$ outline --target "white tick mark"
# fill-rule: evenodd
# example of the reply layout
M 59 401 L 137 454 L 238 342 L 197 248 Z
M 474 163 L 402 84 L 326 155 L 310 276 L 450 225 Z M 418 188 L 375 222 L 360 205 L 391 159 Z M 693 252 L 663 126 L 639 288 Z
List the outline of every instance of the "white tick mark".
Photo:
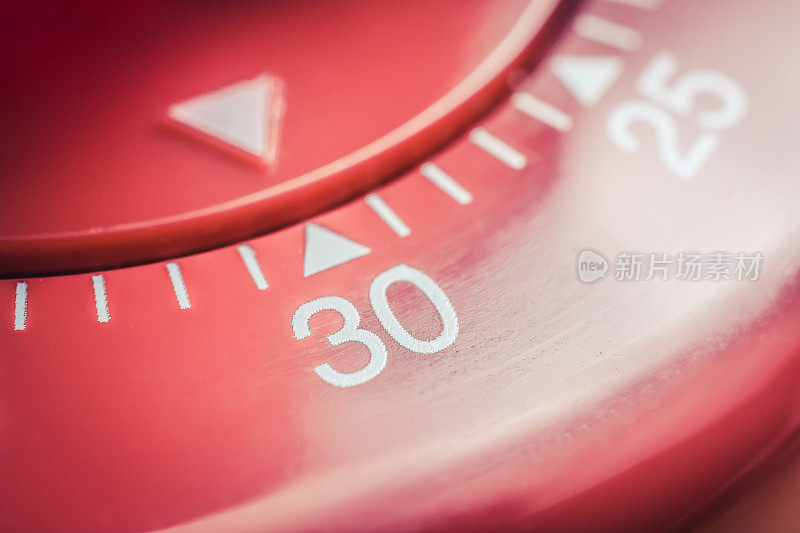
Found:
M 107 323 L 110 319 L 105 282 L 103 274 L 92 275 L 92 282 L 98 322 L 103 323 Z
M 26 330 L 27 303 L 27 298 L 28 286 L 27 282 L 20 281 L 16 283 L 15 304 L 15 309 L 14 330 Z
M 512 104 L 515 108 L 523 113 L 544 123 L 560 131 L 566 131 L 570 129 L 573 123 L 571 117 L 562 111 L 541 100 L 526 92 L 517 92 L 512 98 Z
M 191 305 L 186 287 L 179 265 L 175 262 L 168 262 L 165 264 L 180 309 L 187 309 L 191 307 Z
M 237 245 L 237 250 L 251 277 L 259 290 L 264 290 L 268 287 L 268 283 L 258 262 L 255 251 L 249 246 L 245 244 Z
M 528 164 L 525 156 L 501 140 L 482 128 L 478 127 L 470 131 L 469 138 L 472 143 L 510 167 L 517 170 L 524 168 Z
M 426 162 L 420 168 L 420 173 L 442 191 L 458 203 L 464 205 L 471 203 L 473 198 L 472 194 L 456 181 L 448 174 L 438 166 L 431 162 Z
M 396 213 L 392 208 L 388 206 L 382 198 L 378 194 L 372 193 L 365 196 L 365 202 L 399 237 L 405 237 L 412 233 L 410 229 Z
M 661 6 L 662 0 L 607 0 L 607 1 L 615 3 L 647 10 L 653 10 L 657 9 Z
M 639 33 L 628 27 L 591 14 L 585 14 L 578 17 L 573 27 L 576 33 L 586 39 L 591 40 L 627 51 L 632 51 L 638 48 L 641 43 L 641 37 Z

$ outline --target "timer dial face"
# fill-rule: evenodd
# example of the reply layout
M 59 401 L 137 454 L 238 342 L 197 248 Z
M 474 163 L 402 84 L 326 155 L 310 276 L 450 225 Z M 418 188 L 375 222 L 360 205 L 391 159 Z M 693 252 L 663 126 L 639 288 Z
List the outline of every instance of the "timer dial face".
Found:
M 508 74 L 530 64 L 569 14 L 570 2 L 511 0 L 372 2 L 350 2 L 240 2 L 234 5 L 147 2 L 138 6 L 98 5 L 76 9 L 66 6 L 42 17 L 34 6 L 19 5 L 11 11 L 10 47 L 29 51 L 23 58 L 8 57 L 6 69 L 19 74 L 2 89 L 4 121 L 0 135 L 8 149 L 0 170 L 6 176 L 4 209 L 0 213 L 0 272 L 7 274 L 53 274 L 143 263 L 218 247 L 302 220 L 358 196 L 410 168 L 457 136 L 508 93 Z M 58 206 L 54 209 L 31 209 L 31 205 Z
M 507 61 L 496 75 L 510 95 L 477 114 L 442 148 L 418 156 L 348 189 L 354 199 L 266 234 L 187 256 L 177 255 L 131 267 L 56 275 L 0 279 L 2 411 L 0 524 L 7 530 L 339 531 L 415 530 L 462 531 L 644 530 L 680 524 L 780 445 L 796 429 L 795 392 L 800 367 L 800 229 L 798 161 L 793 143 L 781 134 L 796 122 L 800 72 L 774 52 L 792 48 L 800 8 L 791 4 L 626 0 L 597 0 L 580 4 L 426 3 L 408 20 L 381 2 L 365 10 L 415 46 L 398 54 L 438 54 L 413 33 L 426 8 L 440 18 L 464 11 L 465 57 L 473 58 L 440 77 L 445 92 L 493 49 L 534 9 L 540 29 L 527 37 L 533 62 L 526 71 Z M 275 163 L 269 156 L 270 129 L 217 112 L 260 102 L 258 117 L 273 117 L 269 98 L 295 90 L 282 73 L 230 66 L 226 82 L 200 84 L 201 74 L 164 111 L 174 146 L 183 146 L 199 174 L 223 167 L 232 174 L 266 177 Z M 174 37 L 183 47 L 221 54 L 214 64 L 224 64 L 238 41 L 204 42 L 200 32 Z M 307 36 L 334 23 L 302 1 L 295 9 L 315 22 L 303 25 L 292 4 L 278 4 Z M 405 78 L 386 106 L 399 110 L 437 94 L 407 95 L 415 81 Z M 679 257 L 703 256 L 698 279 L 680 275 Z M 307 165 L 318 165 L 341 138 L 315 152 Z M 47 204 L 28 203 L 26 210 L 52 216 Z M 736 270 L 739 256 L 753 259 L 757 268 Z M 196 230 L 207 244 L 211 230 L 198 219 Z M 69 257 L 69 245 L 53 244 L 55 257 Z M 252 28 L 264 23 L 243 17 L 236 22 Z M 61 195 L 90 194 L 69 186 Z

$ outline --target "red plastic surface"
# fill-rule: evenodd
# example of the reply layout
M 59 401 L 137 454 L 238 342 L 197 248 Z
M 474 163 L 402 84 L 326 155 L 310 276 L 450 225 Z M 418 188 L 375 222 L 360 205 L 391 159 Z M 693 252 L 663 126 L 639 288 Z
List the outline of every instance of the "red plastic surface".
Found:
M 511 99 L 431 160 L 471 194 L 456 202 L 415 169 L 376 191 L 411 232 L 402 238 L 360 199 L 310 220 L 370 249 L 368 254 L 304 277 L 306 222 L 248 241 L 270 286 L 259 290 L 234 246 L 177 259 L 187 299 L 177 296 L 164 262 L 103 272 L 109 319 L 101 322 L 90 274 L 0 281 L 0 313 L 8 324 L 0 333 L 0 525 L 9 530 L 336 531 L 622 531 L 663 529 L 696 517 L 723 491 L 771 455 L 798 428 L 800 360 L 800 188 L 795 143 L 773 132 L 791 131 L 799 113 L 800 74 L 773 59 L 775 49 L 791 49 L 798 8 L 785 4 L 673 1 L 656 10 L 600 0 L 586 4 L 537 70 L 514 86 L 564 112 L 571 121 L 562 131 L 522 113 Z M 622 152 L 606 135 L 608 117 L 623 103 L 640 98 L 635 81 L 655 55 L 664 51 L 677 58 L 680 72 L 709 68 L 738 82 L 747 94 L 748 109 L 739 124 L 723 133 L 717 150 L 692 181 L 681 180 L 665 168 L 651 129 L 636 128 L 641 145 L 635 153 Z M 454 344 L 435 354 L 413 353 L 386 331 L 370 303 L 369 288 L 376 276 L 401 262 L 426 274 L 445 292 L 459 320 Z M 575 259 L 587 247 L 612 257 L 618 252 L 759 251 L 765 256 L 759 281 L 615 281 L 579 282 Z M 330 344 L 326 338 L 344 324 L 337 313 L 323 310 L 309 321 L 311 336 L 297 340 L 291 319 L 302 304 L 327 295 L 345 298 L 359 311 L 361 328 L 375 333 L 388 350 L 386 368 L 362 385 L 339 389 L 322 380 L 313 369 L 324 362 L 344 373 L 358 370 L 369 359 L 363 343 Z M 596 103 L 581 104 L 553 73 L 554 62 L 565 55 L 615 57 L 623 68 Z M 437 337 L 443 325 L 431 303 L 412 285 L 397 283 L 387 296 L 399 321 L 420 340 Z M 587 14 L 623 26 L 630 50 L 586 38 Z M 476 131 L 489 132 L 522 157 L 505 161 L 475 143 Z M 700 133 L 689 115 L 675 118 L 683 149 Z M 27 285 L 23 321 L 18 312 L 19 281 Z M 700 100 L 697 111 L 718 109 L 719 100 Z
M 3 118 L 0 136 L 8 149 L 0 164 L 4 177 L 4 207 L 0 212 L 0 274 L 48 274 L 119 266 L 183 255 L 231 243 L 312 216 L 384 182 L 448 142 L 507 93 L 506 74 L 532 60 L 535 40 L 545 43 L 544 25 L 559 23 L 567 12 L 553 18 L 558 1 L 491 0 L 415 2 L 244 2 L 233 5 L 147 2 L 130 6 L 57 7 L 42 15 L 36 7 L 20 4 L 6 17 L 11 27 L 6 48 L 29 53 L 8 56 L 4 69 L 16 74 L 2 89 Z M 218 143 L 205 142 L 168 118 L 167 111 L 174 104 L 263 74 L 275 77 L 283 84 L 273 125 L 276 156 L 268 167 L 260 167 Z

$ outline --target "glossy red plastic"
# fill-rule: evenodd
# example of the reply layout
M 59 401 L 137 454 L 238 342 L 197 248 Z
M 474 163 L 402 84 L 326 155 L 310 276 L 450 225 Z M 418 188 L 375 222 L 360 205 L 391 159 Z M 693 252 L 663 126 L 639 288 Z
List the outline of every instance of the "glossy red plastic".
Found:
M 441 190 L 423 165 L 372 191 L 400 218 L 409 232 L 398 231 L 361 198 L 291 226 L 243 243 L 173 260 L 95 273 L 0 280 L 0 392 L 0 526 L 6 530 L 147 531 L 637 531 L 687 527 L 720 510 L 718 496 L 740 490 L 796 434 L 800 420 L 800 226 L 798 164 L 795 142 L 777 132 L 791 131 L 799 113 L 800 72 L 780 61 L 774 51 L 792 49 L 800 6 L 673 0 L 658 8 L 653 3 L 597 1 L 585 3 L 533 73 L 514 80 L 514 95 L 421 165 L 434 164 L 462 188 Z M 632 128 L 639 148 L 625 152 L 608 132 L 609 116 L 641 96 L 641 73 L 664 52 L 676 60 L 674 82 L 688 72 L 715 72 L 743 88 L 748 105 L 692 180 L 667 168 L 655 133 L 644 123 Z M 435 353 L 414 353 L 385 328 L 369 295 L 374 278 L 401 263 L 418 269 L 443 291 L 457 316 L 459 333 L 452 344 Z M 592 284 L 579 281 L 575 261 L 588 248 L 612 260 L 621 252 L 760 252 L 764 259 L 758 280 L 618 281 L 612 271 Z M 388 353 L 384 371 L 361 385 L 342 388 L 323 381 L 314 369 L 325 363 L 344 373 L 361 369 L 371 357 L 362 342 L 330 343 L 327 337 L 343 328 L 342 315 L 326 309 L 309 320 L 310 337 L 299 336 L 292 320 L 301 305 L 322 297 L 343 297 L 357 309 L 361 329 L 374 333 Z M 396 283 L 387 294 L 396 319 L 417 339 L 431 340 L 444 328 L 432 301 L 408 283 Z M 351 259 L 312 274 L 306 268 L 311 223 L 363 246 Z M 605 58 L 616 76 L 592 99 L 565 84 L 557 62 L 586 56 Z M 720 109 L 720 99 L 703 98 L 685 115 L 671 114 L 682 152 L 702 133 L 696 114 Z M 520 110 L 519 94 L 528 94 L 558 111 L 544 122 Z M 255 277 L 242 257 L 256 257 L 265 284 Z M 599 43 L 597 28 L 616 28 L 615 37 Z M 102 278 L 105 315 L 95 287 Z
M 4 210 L 0 211 L 0 273 L 7 275 L 64 273 L 140 263 L 215 248 L 302 220 L 352 198 L 412 167 L 420 159 L 442 147 L 508 92 L 507 77 L 514 69 L 530 64 L 568 14 L 569 2 L 545 1 L 414 1 L 408 2 L 245 2 L 232 5 L 148 2 L 131 6 L 60 7 L 42 16 L 35 7 L 20 4 L 6 17 L 11 27 L 7 48 L 30 50 L 28 55 L 8 57 L 5 69 L 17 73 L 3 88 L 4 116 L 1 137 L 8 149 L 0 170 L 6 177 Z M 218 143 L 205 142 L 167 118 L 168 108 L 177 103 L 263 73 L 282 81 L 280 121 L 276 126 L 275 159 L 268 167 L 257 166 Z

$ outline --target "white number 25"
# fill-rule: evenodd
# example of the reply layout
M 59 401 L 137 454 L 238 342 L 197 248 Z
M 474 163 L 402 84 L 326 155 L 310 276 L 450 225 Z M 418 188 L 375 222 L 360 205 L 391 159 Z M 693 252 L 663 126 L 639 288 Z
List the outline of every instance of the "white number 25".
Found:
M 402 264 L 393 267 L 378 275 L 371 283 L 369 293 L 371 304 L 382 326 L 400 344 L 412 352 L 429 354 L 439 352 L 452 345 L 458 336 L 458 321 L 455 311 L 446 294 L 432 279 L 418 270 Z M 376 377 L 384 368 L 387 362 L 387 349 L 379 337 L 373 332 L 359 328 L 360 317 L 355 305 L 340 296 L 325 296 L 302 304 L 296 311 L 292 319 L 292 326 L 295 338 L 299 340 L 311 335 L 309 325 L 311 317 L 322 310 L 331 310 L 340 313 L 345 321 L 342 328 L 326 338 L 334 346 L 351 341 L 358 342 L 367 347 L 371 358 L 364 367 L 352 373 L 342 373 L 325 363 L 314 368 L 317 375 L 328 383 L 340 387 L 347 387 L 362 384 Z M 417 339 L 406 330 L 394 314 L 387 299 L 387 288 L 398 281 L 410 282 L 423 292 L 437 310 L 443 325 L 442 330 L 436 338 L 429 340 Z
M 670 87 L 670 79 L 675 76 L 678 67 L 676 59 L 670 53 L 662 52 L 655 56 L 637 80 L 637 90 L 651 101 L 635 99 L 624 102 L 615 108 L 608 117 L 606 128 L 609 138 L 621 149 L 628 152 L 636 152 L 640 147 L 640 141 L 631 130 L 631 125 L 638 122 L 647 123 L 654 129 L 658 143 L 659 154 L 665 166 L 678 177 L 687 181 L 693 179 L 711 157 L 719 145 L 718 131 L 733 127 L 743 118 L 747 110 L 747 97 L 742 88 L 731 79 L 715 71 L 705 69 L 689 71 L 679 76 Z M 684 154 L 679 149 L 677 124 L 672 115 L 663 108 L 677 115 L 686 116 L 692 114 L 698 99 L 708 96 L 719 102 L 718 108 L 698 113 L 694 122 L 703 131 Z

